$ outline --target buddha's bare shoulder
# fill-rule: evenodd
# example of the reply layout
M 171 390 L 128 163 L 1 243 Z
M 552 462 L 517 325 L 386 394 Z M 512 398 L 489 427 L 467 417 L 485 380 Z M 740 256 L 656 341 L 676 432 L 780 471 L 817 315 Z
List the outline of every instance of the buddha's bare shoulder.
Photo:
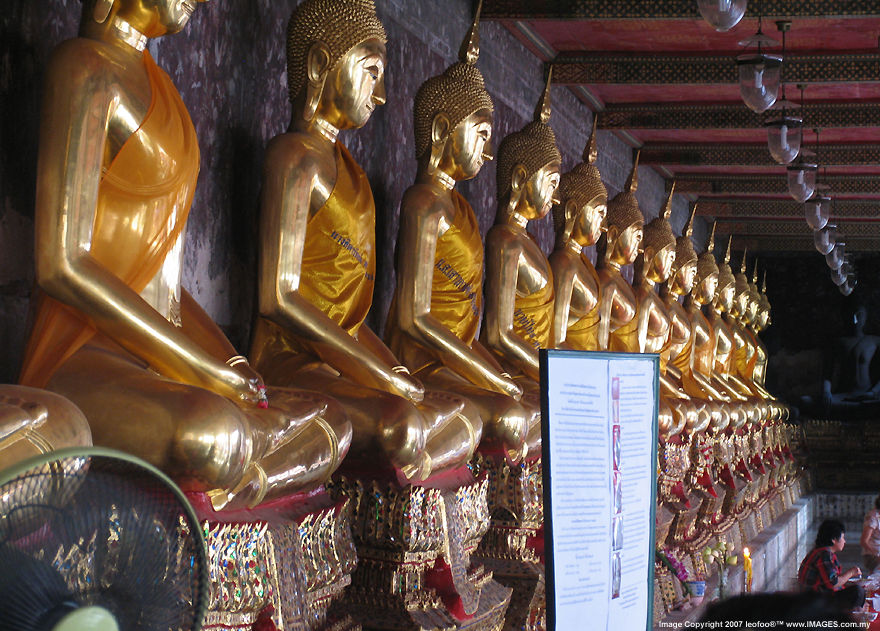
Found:
M 401 210 L 409 214 L 428 216 L 438 213 L 446 216 L 455 210 L 451 198 L 445 191 L 439 190 L 435 187 L 423 182 L 416 182 L 405 191 L 401 201 Z
M 267 146 L 265 157 L 264 168 L 268 173 L 274 173 L 295 171 L 304 174 L 311 174 L 317 171 L 319 172 L 332 166 L 335 171 L 335 155 L 331 146 L 321 139 L 303 131 L 292 131 L 274 137 Z

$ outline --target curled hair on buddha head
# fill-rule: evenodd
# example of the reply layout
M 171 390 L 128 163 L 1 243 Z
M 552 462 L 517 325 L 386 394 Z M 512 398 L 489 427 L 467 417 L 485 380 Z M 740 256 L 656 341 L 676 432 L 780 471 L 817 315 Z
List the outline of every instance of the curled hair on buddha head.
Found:
M 649 247 L 653 249 L 655 255 L 666 247 L 674 248 L 676 245 L 676 238 L 669 221 L 672 210 L 672 200 L 675 188 L 675 182 L 673 182 L 663 208 L 658 216 L 649 222 L 644 229 L 642 245 L 645 250 Z
M 730 234 L 728 241 L 727 248 L 722 263 L 718 266 L 719 272 L 718 278 L 719 280 L 717 289 L 719 293 L 728 286 L 735 286 L 735 277 L 729 264 L 731 254 L 732 236 Z
M 307 62 L 310 48 L 319 42 L 326 46 L 329 56 L 329 68 L 333 68 L 352 48 L 369 39 L 377 39 L 384 43 L 387 39 L 386 33 L 376 13 L 374 0 L 305 0 L 292 11 L 287 30 L 287 65 L 289 98 L 293 103 L 308 82 Z
M 553 209 L 554 228 L 557 234 L 565 228 L 565 204 L 570 200 L 574 201 L 577 208 L 581 208 L 586 204 L 601 196 L 607 197 L 607 190 L 601 179 L 599 171 L 595 164 L 598 156 L 597 143 L 597 124 L 598 116 L 594 114 L 592 130 L 582 157 L 583 161 L 560 177 L 559 193 L 560 203 L 555 205 Z
M 714 255 L 714 239 L 716 224 L 714 221 L 713 224 L 708 243 L 705 251 L 697 257 L 697 271 L 695 283 L 697 286 L 713 274 L 718 274 L 719 270 Z
M 624 189 L 608 202 L 606 220 L 608 227 L 617 227 L 618 235 L 631 226 L 638 223 L 644 223 L 644 217 L 635 195 L 638 185 L 638 167 L 640 152 L 636 152 L 631 171 Z
M 505 137 L 500 144 L 497 153 L 497 195 L 500 206 L 509 200 L 515 167 L 520 164 L 525 170 L 525 182 L 542 168 L 554 162 L 561 162 L 561 155 L 556 144 L 555 134 L 548 124 L 551 113 L 550 93 L 552 72 L 551 65 L 544 90 L 536 108 L 533 120 L 522 129 Z
M 696 204 L 694 204 L 691 209 L 688 219 L 682 230 L 682 235 L 676 239 L 676 257 L 673 266 L 673 275 L 684 266 L 690 263 L 696 263 L 698 257 L 693 245 L 691 238 L 693 233 L 693 222 L 696 210 Z
M 430 151 L 432 143 L 432 130 L 434 119 L 439 113 L 447 116 L 449 133 L 466 118 L 477 111 L 485 109 L 492 113 L 494 109 L 491 97 L 486 90 L 483 77 L 476 65 L 479 55 L 479 20 L 482 0 L 480 0 L 473 23 L 466 36 L 459 51 L 459 61 L 448 68 L 441 74 L 430 78 L 421 85 L 416 95 L 414 103 L 414 123 L 416 158 L 420 159 Z
M 738 296 L 743 293 L 748 293 L 749 291 L 748 277 L 746 275 L 747 249 L 743 249 L 741 266 L 739 273 L 735 274 L 735 295 Z
M 822 522 L 818 528 L 815 543 L 815 547 L 829 547 L 845 533 L 845 527 L 839 520 L 831 519 L 827 519 Z

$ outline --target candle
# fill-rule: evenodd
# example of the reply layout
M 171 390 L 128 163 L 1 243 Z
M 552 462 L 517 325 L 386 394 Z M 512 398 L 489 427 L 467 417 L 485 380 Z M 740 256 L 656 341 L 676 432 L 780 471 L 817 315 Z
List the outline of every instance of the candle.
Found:
M 752 561 L 750 556 L 750 552 L 748 548 L 743 548 L 743 561 L 745 585 L 745 590 L 748 594 L 752 589 Z

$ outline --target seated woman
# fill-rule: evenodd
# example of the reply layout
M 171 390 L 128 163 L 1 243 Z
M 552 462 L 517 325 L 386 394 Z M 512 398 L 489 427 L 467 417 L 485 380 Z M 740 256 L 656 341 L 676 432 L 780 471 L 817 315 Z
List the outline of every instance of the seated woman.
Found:
M 288 28 L 288 78 L 293 117 L 288 132 L 273 139 L 266 150 L 262 199 L 259 310 L 250 356 L 269 384 L 308 387 L 328 393 L 343 404 L 354 429 L 349 464 L 372 474 L 382 469 L 399 471 L 405 479 L 420 481 L 441 470 L 463 464 L 474 451 L 481 435 L 481 418 L 474 405 L 457 395 L 425 390 L 364 322 L 372 303 L 376 268 L 374 200 L 365 174 L 337 136 L 340 129 L 357 129 L 367 123 L 375 107 L 384 103 L 385 33 L 370 0 L 306 0 L 293 11 Z
M 836 556 L 845 548 L 845 528 L 839 520 L 823 520 L 818 529 L 814 548 L 810 551 L 801 564 L 798 573 L 798 584 L 805 589 L 823 592 L 841 590 L 851 578 L 857 578 L 861 576 L 861 570 L 857 565 L 843 572 Z
M 208 491 L 215 507 L 243 507 L 320 485 L 337 466 L 349 447 L 350 425 L 336 402 L 312 393 L 274 390 L 267 394 L 262 381 L 190 295 L 181 288 L 184 230 L 199 170 L 199 150 L 194 128 L 177 90 L 145 49 L 148 38 L 179 32 L 184 27 L 196 5 L 178 0 L 85 0 L 79 37 L 60 44 L 48 65 L 41 124 L 36 211 L 38 306 L 21 376 L 22 384 L 47 388 L 72 400 L 87 416 L 95 443 L 133 453 L 166 471 L 188 490 Z

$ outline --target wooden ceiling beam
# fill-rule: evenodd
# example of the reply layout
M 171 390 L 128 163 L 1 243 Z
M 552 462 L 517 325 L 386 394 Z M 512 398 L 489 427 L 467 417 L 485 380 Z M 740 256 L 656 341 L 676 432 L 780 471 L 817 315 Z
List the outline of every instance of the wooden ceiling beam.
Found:
M 804 216 L 803 205 L 791 199 L 735 199 L 697 198 L 697 214 L 714 217 L 717 221 L 735 221 L 746 220 L 758 222 L 770 222 L 802 220 Z M 880 232 L 880 201 L 850 200 L 835 200 L 831 217 L 844 220 L 848 226 L 853 223 L 868 223 L 876 226 Z
M 608 105 L 599 115 L 598 125 L 601 130 L 669 130 L 744 129 L 761 127 L 765 122 L 780 117 L 780 111 L 772 110 L 758 115 L 741 103 L 687 105 L 658 103 L 645 104 Z M 802 116 L 810 128 L 818 127 L 822 129 L 876 127 L 880 118 L 880 103 L 826 103 L 805 105 L 803 109 L 788 110 L 790 115 Z
M 781 173 L 777 175 L 724 175 L 680 174 L 675 177 L 676 185 L 676 192 L 684 194 L 711 195 L 753 195 L 760 194 L 771 195 L 788 194 L 787 179 Z M 822 177 L 820 181 L 830 186 L 830 195 L 842 194 L 849 195 L 880 195 L 880 175 L 833 175 Z
M 700 19 L 696 4 L 693 0 L 521 0 L 484 0 L 482 19 L 571 19 L 594 20 L 630 19 Z M 880 17 L 880 5 L 872 1 L 836 0 L 762 0 L 760 8 L 765 18 L 781 17 L 792 18 L 826 17 L 843 18 L 859 18 Z M 755 8 L 750 5 L 746 17 L 756 17 Z
M 551 63 L 553 70 L 552 83 L 562 85 L 594 85 L 607 84 L 630 85 L 711 85 L 737 83 L 736 51 L 726 55 L 686 55 L 676 54 L 567 52 L 558 54 Z M 842 52 L 833 53 L 790 54 L 786 56 L 785 81 L 792 84 L 851 83 L 876 82 L 880 76 L 880 52 Z M 702 96 L 695 93 L 697 100 Z
M 641 164 L 650 165 L 665 165 L 673 168 L 677 165 L 700 166 L 774 166 L 784 168 L 772 161 L 766 143 L 756 144 L 705 144 L 697 143 L 683 144 L 647 143 L 641 149 Z M 880 146 L 873 144 L 822 144 L 819 148 L 819 162 L 825 166 L 873 166 L 880 165 Z

